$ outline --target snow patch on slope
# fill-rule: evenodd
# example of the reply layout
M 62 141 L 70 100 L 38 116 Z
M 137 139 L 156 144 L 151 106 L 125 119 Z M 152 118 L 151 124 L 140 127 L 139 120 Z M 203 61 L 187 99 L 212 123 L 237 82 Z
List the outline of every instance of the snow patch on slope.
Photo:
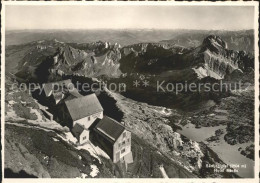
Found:
M 101 156 L 107 159 L 110 159 L 110 157 L 101 149 L 97 146 L 95 146 L 89 142 L 90 143 L 86 143 L 77 147 L 78 151 L 79 150 L 83 149 L 88 151 L 89 152 L 91 156 L 96 157 L 94 158 L 98 159 L 98 160 L 101 165 L 101 160 L 99 156 Z
M 169 178 L 162 164 L 160 167 L 159 165 L 159 168 L 164 179 L 165 178 Z
M 90 172 L 90 176 L 93 177 L 97 176 L 97 175 L 99 172 L 99 170 L 96 165 L 90 165 L 92 171 Z

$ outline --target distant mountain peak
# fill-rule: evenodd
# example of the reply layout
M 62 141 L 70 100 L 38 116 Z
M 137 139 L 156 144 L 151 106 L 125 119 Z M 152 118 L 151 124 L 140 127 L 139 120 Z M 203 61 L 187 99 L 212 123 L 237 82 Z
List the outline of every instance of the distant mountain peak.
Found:
M 228 47 L 227 43 L 223 40 L 222 41 L 221 37 L 215 35 L 211 35 L 207 37 L 203 40 L 202 46 L 202 50 L 205 51 L 207 49 L 208 49 L 213 52 L 219 54 L 217 53 L 222 53 L 224 49 L 227 49 Z

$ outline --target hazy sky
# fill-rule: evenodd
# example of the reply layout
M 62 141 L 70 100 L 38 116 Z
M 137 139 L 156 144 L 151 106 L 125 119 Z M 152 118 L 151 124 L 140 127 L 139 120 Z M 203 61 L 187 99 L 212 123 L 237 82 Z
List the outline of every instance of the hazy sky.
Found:
M 144 28 L 167 29 L 226 29 L 230 30 L 239 29 L 253 29 L 254 25 L 254 7 L 250 6 L 201 6 L 135 6 L 137 5 L 119 6 L 112 5 L 104 6 L 91 5 L 85 6 L 56 6 L 52 5 L 44 6 L 15 6 L 6 5 L 6 28 L 9 29 L 81 29 L 112 28 L 116 29 L 121 28 Z

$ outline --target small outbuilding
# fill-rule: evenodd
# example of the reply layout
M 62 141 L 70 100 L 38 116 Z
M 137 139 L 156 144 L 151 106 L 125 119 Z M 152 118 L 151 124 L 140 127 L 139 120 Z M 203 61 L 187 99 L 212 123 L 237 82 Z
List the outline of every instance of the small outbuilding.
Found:
M 76 124 L 72 129 L 72 133 L 77 139 L 79 144 L 83 144 L 87 142 L 89 139 L 89 130 L 86 129 L 82 126 L 78 124 Z

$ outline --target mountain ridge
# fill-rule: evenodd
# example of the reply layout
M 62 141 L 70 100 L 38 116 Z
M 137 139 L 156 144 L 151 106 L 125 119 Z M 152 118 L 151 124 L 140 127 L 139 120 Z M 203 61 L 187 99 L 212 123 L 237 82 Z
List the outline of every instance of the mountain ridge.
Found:
M 236 50 L 243 50 L 253 52 L 254 48 L 254 31 L 250 29 L 251 30 L 235 30 L 231 31 L 221 30 L 189 30 L 185 29 L 169 30 L 160 30 L 156 29 L 148 30 L 126 30 L 128 29 L 120 30 L 114 30 L 109 29 L 105 30 L 54 30 L 44 31 L 40 30 L 18 31 L 6 31 L 6 45 L 14 45 L 32 42 L 33 41 L 46 39 L 48 40 L 53 39 L 57 39 L 63 42 L 75 42 L 79 43 L 90 42 L 95 42 L 98 40 L 106 40 L 109 42 L 114 43 L 118 42 L 123 46 L 145 42 L 167 42 L 172 43 L 179 44 L 186 47 L 194 46 L 198 46 L 203 40 L 206 36 L 212 34 L 221 36 L 225 41 L 229 43 L 231 49 Z M 249 44 L 244 44 L 243 37 L 248 39 L 250 43 L 250 47 Z M 188 42 L 195 43 L 197 44 L 191 44 Z

